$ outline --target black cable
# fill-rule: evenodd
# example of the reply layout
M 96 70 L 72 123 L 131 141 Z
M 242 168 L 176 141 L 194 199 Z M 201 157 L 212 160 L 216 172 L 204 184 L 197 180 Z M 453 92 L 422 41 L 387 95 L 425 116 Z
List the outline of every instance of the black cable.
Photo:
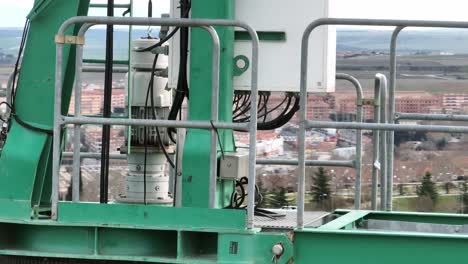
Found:
M 249 98 L 247 94 L 241 94 L 240 97 L 239 101 L 237 102 L 236 106 L 233 111 L 233 116 L 237 114 L 239 110 L 241 110 L 243 106 L 247 103 L 247 101 Z M 240 103 L 240 99 L 241 100 L 243 99 L 242 103 Z
M 106 48 L 105 69 L 104 92 L 103 117 L 106 118 L 111 118 L 112 91 L 113 59 L 113 49 L 114 45 L 113 41 L 114 35 L 114 29 L 113 25 L 107 25 L 106 30 Z M 102 131 L 101 158 L 100 193 L 100 203 L 104 204 L 108 203 L 109 168 L 110 139 L 110 125 L 104 125 Z M 114 17 L 114 0 L 108 0 L 107 7 L 107 17 Z
M 267 118 L 268 112 L 268 105 L 270 97 L 270 95 L 267 95 L 266 101 L 264 105 L 264 110 L 263 123 L 265 123 Z
M 11 96 L 11 105 L 6 102 L 0 103 L 0 105 L 6 104 L 10 109 L 10 118 L 13 117 L 18 124 L 27 129 L 40 133 L 48 134 L 49 135 L 53 135 L 53 130 L 45 129 L 33 126 L 22 120 L 16 113 L 15 105 L 16 99 L 18 81 L 19 67 L 22 57 L 29 32 L 30 28 L 30 23 L 29 19 L 27 19 L 24 26 L 23 30 L 19 49 L 17 58 L 15 63 L 14 70 L 12 78 L 12 84 L 10 98 Z M 0 118 L 4 123 L 8 121 Z
M 176 89 L 176 93 L 168 116 L 168 120 L 176 120 L 179 111 L 182 107 L 185 98 L 189 99 L 189 94 L 188 75 L 187 71 L 188 65 L 189 36 L 189 29 L 186 27 L 182 27 L 180 30 L 180 44 L 179 51 L 180 59 L 179 63 L 178 80 Z M 190 12 L 191 6 L 191 2 L 188 0 L 181 0 L 180 3 L 181 14 L 181 18 L 188 18 Z M 175 142 L 174 138 L 172 134 L 176 134 L 176 129 L 172 128 L 167 129 L 171 141 Z
M 225 156 L 224 151 L 220 137 L 219 133 L 218 128 L 216 128 L 213 122 L 213 120 L 210 120 L 210 125 L 211 123 L 212 128 L 215 132 L 217 136 L 218 144 L 219 144 L 222 158 L 224 161 Z
M 153 17 L 153 9 L 152 0 L 149 0 L 148 3 L 148 16 L 149 18 Z
M 269 114 L 275 111 L 281 107 L 281 105 L 282 107 L 287 100 L 288 98 L 288 96 L 285 96 L 282 102 L 276 106 L 272 109 L 267 111 L 264 113 L 260 115 L 259 114 L 259 118 L 264 118 L 264 120 L 263 122 L 267 121 L 265 119 L 268 115 Z
M 249 195 L 246 191 L 246 190 L 245 186 L 248 185 L 249 181 L 247 177 L 242 177 L 241 179 L 237 180 L 236 179 L 235 189 L 231 195 L 230 201 L 230 205 L 226 208 L 233 209 L 243 209 L 247 207 L 243 206 L 242 206 L 245 201 L 246 197 Z M 255 203 L 256 205 L 260 204 L 263 200 L 263 196 L 260 192 L 258 185 L 255 185 L 255 193 L 254 195 L 255 199 Z M 257 210 L 257 208 L 254 209 Z
M 11 108 L 12 106 L 12 112 L 15 112 L 15 104 L 14 106 L 16 96 L 17 80 L 17 76 L 19 72 L 19 67 L 23 52 L 27 38 L 28 32 L 29 34 L 30 23 L 29 19 L 27 19 L 24 26 L 23 30 L 22 37 L 16 62 L 15 63 L 14 71 L 13 73 L 12 80 L 11 97 L 12 103 Z
M 30 130 L 40 133 L 49 134 L 47 135 L 53 136 L 53 130 L 45 129 L 44 129 L 37 127 L 31 125 L 27 123 L 21 119 L 20 119 L 18 115 L 14 114 L 11 114 L 17 123 L 23 127 Z
M 153 119 L 157 119 L 157 116 L 155 108 L 154 97 L 154 79 L 156 64 L 157 64 L 158 54 L 156 54 L 155 59 L 153 65 L 150 82 L 148 89 L 150 89 L 150 93 L 151 101 L 150 99 L 151 104 Z M 159 127 L 155 126 L 156 132 L 156 136 L 158 143 L 171 167 L 175 169 L 175 165 L 166 150 L 163 142 L 160 135 Z M 145 105 L 146 109 L 147 105 Z
M 173 193 L 173 206 L 175 207 L 177 204 L 177 187 L 179 183 L 178 184 L 179 170 L 179 166 L 176 166 L 175 171 Z M 179 120 L 182 120 L 182 109 L 180 109 L 179 114 Z M 177 157 L 177 161 L 179 161 L 178 155 L 180 155 L 178 152 Z
M 147 165 L 148 145 L 148 138 L 147 140 L 148 132 L 148 128 L 146 125 L 144 128 L 144 140 L 143 138 L 144 146 L 144 157 L 143 172 L 144 180 L 143 178 L 144 192 L 144 204 L 147 205 Z M 147 107 L 150 94 L 150 88 L 151 82 L 154 76 L 152 74 L 151 76 L 146 95 L 144 111 L 144 119 L 148 119 Z M 153 63 L 154 68 L 157 62 L 158 54 L 156 54 Z
M 279 117 L 273 120 L 263 123 L 259 123 L 257 128 L 259 129 L 257 130 L 272 130 L 283 126 L 289 122 L 294 116 L 297 111 L 299 110 L 300 106 L 300 101 L 299 97 L 294 95 L 295 96 L 290 96 L 295 98 L 295 100 L 293 105 L 291 109 L 289 109 L 290 101 L 288 101 L 288 105 L 283 112 Z
M 145 52 L 150 51 L 160 46 L 166 42 L 174 36 L 181 28 L 181 27 L 175 27 L 166 37 L 159 42 L 151 46 L 147 47 L 143 49 L 136 50 L 136 52 Z M 181 0 L 181 18 L 188 18 L 189 12 L 190 14 L 191 5 L 190 1 L 186 0 Z M 183 28 L 187 29 L 187 27 L 182 27 L 182 30 Z
M 122 17 L 124 17 L 131 12 L 131 7 L 130 7 L 122 13 Z
M 244 109 L 241 113 L 237 114 L 234 115 L 233 120 L 235 122 L 249 122 L 250 120 L 250 116 L 247 116 L 243 118 L 239 119 L 237 119 L 243 115 L 246 115 L 250 110 L 251 106 L 251 102 L 249 101 L 248 105 Z M 258 104 L 257 106 L 258 112 L 261 112 L 263 109 L 265 98 L 266 97 L 262 94 L 260 94 L 259 97 Z M 248 96 L 248 100 L 250 100 L 250 95 Z M 260 106 L 260 105 L 262 105 L 261 109 Z M 263 101 L 263 105 L 262 103 Z
M 154 77 L 159 54 L 157 53 L 154 58 L 152 67 L 150 80 L 148 85 L 145 102 L 144 113 L 144 118 L 148 120 L 148 104 L 151 103 L 152 114 L 152 118 L 155 119 L 158 117 L 155 111 L 154 96 Z M 147 140 L 148 132 L 148 127 L 145 127 L 144 132 L 144 166 L 143 170 L 144 178 L 144 204 L 147 205 L 146 189 L 147 191 L 147 166 L 148 144 L 148 138 Z M 172 167 L 175 168 L 175 164 L 174 163 L 167 152 L 160 136 L 160 132 L 158 127 L 155 127 L 156 131 L 156 135 L 157 141 L 167 160 Z
M 240 117 L 245 114 L 249 111 L 251 107 L 250 95 L 251 94 L 247 95 L 247 97 L 246 101 L 248 101 L 247 105 L 245 106 L 244 107 L 240 113 L 236 114 L 233 118 L 235 121 L 235 119 Z
M 258 130 L 272 130 L 283 126 L 291 120 L 299 109 L 299 103 L 300 101 L 298 95 L 293 94 L 289 93 L 282 102 L 272 109 L 268 111 L 269 94 L 260 95 L 258 112 L 259 114 L 258 119 L 263 118 L 263 122 L 259 122 L 257 126 Z M 237 113 L 234 110 L 233 117 L 233 122 L 239 123 L 248 122 L 250 121 L 250 116 L 238 118 L 247 112 L 246 110 L 250 108 L 250 104 L 244 107 L 241 113 Z M 285 104 L 286 100 L 287 102 L 286 106 L 283 110 L 277 117 L 269 121 L 266 121 L 269 114 L 275 111 Z M 260 104 L 262 105 L 260 108 Z

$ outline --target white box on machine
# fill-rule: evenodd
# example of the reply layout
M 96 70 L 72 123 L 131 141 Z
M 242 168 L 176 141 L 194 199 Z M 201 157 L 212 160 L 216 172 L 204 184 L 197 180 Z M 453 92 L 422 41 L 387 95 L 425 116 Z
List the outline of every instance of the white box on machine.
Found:
M 309 23 L 317 19 L 332 16 L 331 0 L 293 0 L 289 1 L 279 0 L 236 0 L 236 19 L 243 21 L 250 25 L 260 34 L 271 34 L 283 37 L 278 40 L 261 40 L 259 54 L 259 89 L 263 91 L 284 91 L 299 92 L 300 75 L 301 47 L 302 34 Z M 313 31 L 310 39 L 308 77 L 308 92 L 334 92 L 335 88 L 336 46 L 336 32 L 333 26 L 323 26 Z M 179 38 L 175 37 L 171 43 L 169 81 L 169 85 L 172 89 L 177 85 Z M 234 89 L 239 90 L 250 90 L 251 67 L 239 76 L 234 77 Z M 251 63 L 251 40 L 236 40 L 234 56 L 245 55 Z M 179 17 L 179 0 L 173 0 L 171 4 L 171 17 Z M 236 28 L 237 36 L 242 29 Z
M 240 152 L 233 153 L 226 153 L 220 161 L 220 178 L 225 179 L 240 179 L 243 177 L 248 177 L 249 156 L 247 152 L 244 153 Z

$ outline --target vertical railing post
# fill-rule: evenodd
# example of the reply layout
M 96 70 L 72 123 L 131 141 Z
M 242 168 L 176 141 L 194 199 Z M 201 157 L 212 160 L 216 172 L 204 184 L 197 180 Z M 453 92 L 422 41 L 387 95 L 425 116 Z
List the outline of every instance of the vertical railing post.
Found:
M 244 24 L 246 30 L 248 31 L 252 39 L 252 63 L 251 86 L 251 104 L 249 130 L 249 178 L 248 185 L 247 218 L 247 229 L 254 229 L 255 200 L 256 184 L 256 147 L 257 125 L 258 103 L 258 67 L 259 39 L 256 31 L 252 28 Z
M 217 122 L 218 120 L 219 105 L 220 71 L 220 41 L 218 35 L 213 27 L 202 27 L 209 32 L 212 38 L 213 42 L 212 61 L 213 65 L 212 70 L 212 83 L 211 118 L 211 122 Z M 217 157 L 218 156 L 217 151 L 217 138 L 218 132 L 214 127 L 211 129 L 210 148 L 210 175 L 209 198 L 209 208 L 216 208 L 216 196 L 217 174 L 217 170 L 218 166 Z
M 381 131 L 373 130 L 373 152 L 372 167 L 371 202 L 371 206 L 372 210 L 377 210 L 378 182 L 378 176 L 380 169 L 380 137 Z M 382 84 L 378 73 L 375 78 L 374 97 L 374 112 L 373 110 L 374 118 L 374 123 L 380 123 L 380 108 L 381 88 Z
M 358 129 L 356 132 L 356 145 L 355 170 L 355 195 L 354 207 L 357 211 L 361 208 L 362 186 L 362 130 Z M 363 122 L 363 90 L 361 85 L 359 81 L 354 77 L 348 74 L 336 73 L 336 79 L 349 81 L 354 87 L 356 91 L 356 122 L 361 123 Z
M 80 202 L 80 186 L 81 164 L 80 149 L 81 151 L 81 125 L 75 123 L 74 128 L 73 155 L 72 186 L 72 202 Z M 77 117 L 81 117 L 81 102 L 82 80 L 82 69 L 83 45 L 79 44 L 76 47 L 76 58 L 75 75 L 74 114 Z
M 399 33 L 405 28 L 400 26 L 394 30 L 391 40 L 390 55 L 390 73 L 389 96 L 389 118 L 388 122 L 391 124 L 395 124 L 395 100 L 397 72 L 397 63 L 396 52 L 397 40 Z M 394 164 L 394 148 L 395 132 L 391 130 L 388 134 L 388 144 L 387 151 L 388 149 L 387 180 L 387 188 L 386 203 L 385 210 L 392 211 L 393 186 Z
M 56 59 L 55 82 L 55 91 L 54 118 L 53 141 L 53 148 L 52 181 L 51 204 L 51 216 L 52 220 L 57 220 L 58 216 L 57 211 L 58 211 L 59 189 L 60 162 L 61 136 L 61 129 L 62 125 L 61 120 L 62 112 L 61 114 L 62 100 L 62 72 L 63 50 L 63 44 L 57 42 L 56 49 Z

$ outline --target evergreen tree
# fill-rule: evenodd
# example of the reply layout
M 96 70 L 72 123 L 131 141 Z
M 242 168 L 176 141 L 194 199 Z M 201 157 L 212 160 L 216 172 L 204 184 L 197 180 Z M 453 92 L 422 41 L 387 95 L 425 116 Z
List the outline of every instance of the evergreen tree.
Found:
M 317 172 L 315 172 L 315 176 L 313 177 L 312 178 L 312 188 L 311 186 L 312 197 L 313 201 L 318 202 L 325 201 L 323 200 L 328 200 L 330 197 L 330 186 L 329 182 L 330 180 L 327 174 L 327 173 L 323 167 L 319 167 Z
M 432 175 L 430 172 L 426 172 L 425 176 L 423 178 L 421 187 L 417 190 L 417 195 L 420 197 L 429 197 L 434 203 L 438 200 L 438 195 L 437 190 L 435 184 L 432 180 Z
M 461 209 L 461 213 L 464 214 L 468 213 L 468 182 L 465 180 L 462 185 L 461 192 L 462 190 L 461 199 L 462 204 Z
M 288 206 L 289 202 L 288 204 L 286 193 L 287 193 L 286 188 L 282 187 L 281 187 L 277 189 L 272 193 L 271 206 L 274 208 L 280 208 L 284 206 Z

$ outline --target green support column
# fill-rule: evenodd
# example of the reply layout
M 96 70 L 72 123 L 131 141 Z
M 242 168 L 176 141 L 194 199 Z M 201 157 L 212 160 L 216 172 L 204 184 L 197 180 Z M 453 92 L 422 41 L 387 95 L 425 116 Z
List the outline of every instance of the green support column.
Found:
M 89 0 L 44 1 L 35 0 L 36 5 L 42 3 L 31 21 L 20 74 L 19 74 L 15 104 L 16 113 L 24 122 L 40 128 L 49 129 L 53 128 L 55 68 L 55 47 L 54 38 L 61 24 L 67 19 L 74 16 L 87 14 Z M 51 152 L 52 136 L 46 134 L 33 131 L 24 127 L 13 121 L 12 126 L 0 158 L 0 218 L 15 219 L 31 219 L 31 206 L 40 206 L 45 207 L 50 204 L 51 178 Z M 68 44 L 64 50 L 64 91 L 62 112 L 67 113 L 73 84 L 74 72 L 74 53 Z M 72 33 L 78 29 L 73 26 L 68 33 Z
M 209 157 L 210 139 L 210 131 L 190 129 L 187 133 L 183 159 L 183 182 L 182 205 L 188 207 L 209 207 L 209 177 L 210 161 Z M 201 29 L 191 29 L 190 60 L 190 91 L 189 114 L 190 120 L 210 120 L 211 106 L 212 43 L 209 34 Z M 227 27 L 216 27 L 221 43 L 219 119 L 225 121 L 232 121 L 233 71 L 234 29 Z M 192 0 L 191 18 L 234 19 L 235 0 Z M 219 181 L 218 186 L 218 207 L 223 207 L 227 205 L 233 189 L 233 181 Z M 220 131 L 221 140 L 224 151 L 234 151 L 233 131 Z

